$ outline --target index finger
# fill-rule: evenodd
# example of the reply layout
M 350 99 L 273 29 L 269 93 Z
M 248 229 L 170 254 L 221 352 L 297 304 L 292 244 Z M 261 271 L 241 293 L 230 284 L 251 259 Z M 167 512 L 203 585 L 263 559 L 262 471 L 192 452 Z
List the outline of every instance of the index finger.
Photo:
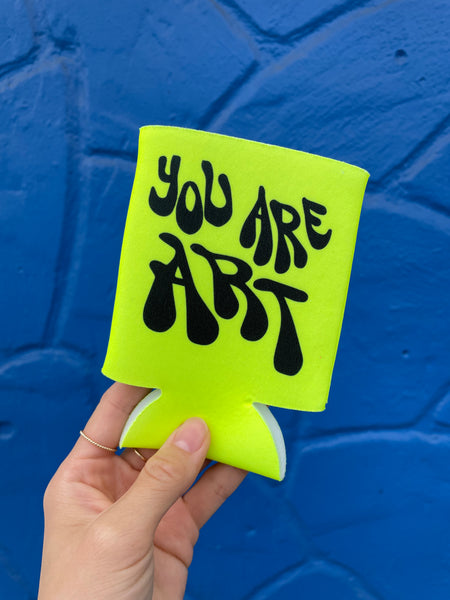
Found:
M 116 382 L 104 393 L 98 405 L 83 430 L 86 435 L 99 444 L 108 448 L 114 448 L 118 446 L 122 430 L 130 414 L 136 405 L 149 393 L 149 389 Z M 111 452 L 94 445 L 80 436 L 72 451 L 72 456 L 79 458 L 92 458 L 103 457 Z
M 199 529 L 203 526 L 225 501 L 237 488 L 241 483 L 248 472 L 226 464 L 218 463 L 208 469 L 189 491 L 182 497 L 189 510 L 194 521 Z

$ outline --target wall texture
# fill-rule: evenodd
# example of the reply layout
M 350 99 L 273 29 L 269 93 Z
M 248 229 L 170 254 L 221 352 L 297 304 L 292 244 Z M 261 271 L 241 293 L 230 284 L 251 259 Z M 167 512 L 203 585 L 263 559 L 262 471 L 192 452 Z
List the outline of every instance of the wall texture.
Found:
M 42 532 L 41 496 L 50 477 L 73 443 L 108 382 L 99 374 L 108 336 L 123 227 L 133 178 L 139 125 L 175 124 L 284 145 L 344 160 L 366 168 L 372 174 L 363 210 L 345 319 L 328 409 L 322 415 L 275 411 L 285 434 L 288 456 L 287 479 L 281 484 L 252 475 L 201 534 L 186 597 L 190 600 L 336 599 L 349 600 L 448 599 L 450 592 L 450 159 L 450 3 L 446 0 L 287 0 L 271 2 L 252 0 L 107 0 L 1 0 L 0 13 L 0 597 L 10 600 L 36 599 Z

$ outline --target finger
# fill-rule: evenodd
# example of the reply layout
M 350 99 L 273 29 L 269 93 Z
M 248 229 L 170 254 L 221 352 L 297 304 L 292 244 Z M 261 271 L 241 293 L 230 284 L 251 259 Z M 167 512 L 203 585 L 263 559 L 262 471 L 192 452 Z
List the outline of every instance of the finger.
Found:
M 174 431 L 162 447 L 145 464 L 133 485 L 129 489 L 104 515 L 111 523 L 120 522 L 120 529 L 132 538 L 147 534 L 150 541 L 158 524 L 162 517 L 177 499 L 192 485 L 204 462 L 210 441 L 210 435 L 206 423 L 200 418 L 191 418 Z
M 248 472 L 225 464 L 219 463 L 207 470 L 199 480 L 184 496 L 184 502 L 188 507 L 193 518 L 198 528 L 201 528 L 218 509 L 229 496 L 236 490 L 247 474 Z
M 114 383 L 103 395 L 97 407 L 83 430 L 90 439 L 108 448 L 115 448 L 119 445 L 120 436 L 126 421 L 133 409 L 148 393 L 149 389 L 118 383 Z M 93 458 L 113 453 L 96 446 L 80 436 L 71 454 L 79 458 Z
M 140 471 L 144 466 L 148 459 L 150 459 L 157 451 L 153 449 L 135 448 L 127 448 L 121 453 L 120 457 L 128 463 L 132 467 L 136 470 Z
M 140 471 L 143 467 L 146 461 L 150 458 L 155 454 L 157 450 L 153 449 L 139 448 L 127 448 L 121 453 L 120 457 L 128 463 L 132 467 L 136 470 Z M 201 471 L 210 465 L 211 461 L 210 459 L 206 459 L 201 467 Z

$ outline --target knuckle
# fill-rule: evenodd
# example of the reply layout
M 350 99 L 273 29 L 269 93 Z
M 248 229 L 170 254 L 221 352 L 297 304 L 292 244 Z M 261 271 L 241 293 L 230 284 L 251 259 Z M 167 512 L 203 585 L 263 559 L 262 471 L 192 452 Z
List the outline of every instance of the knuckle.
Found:
M 147 461 L 144 467 L 144 470 L 147 476 L 159 484 L 167 485 L 183 477 L 183 466 L 165 457 L 156 455 Z
M 165 527 L 165 521 L 162 521 L 155 532 L 154 543 L 159 549 L 176 558 L 183 563 L 186 568 L 188 568 L 192 562 L 195 542 L 192 542 L 187 535 L 181 535 L 179 529 L 170 525 Z
M 216 483 L 214 487 L 214 495 L 222 502 L 223 502 L 229 498 L 230 494 L 226 486 L 225 486 L 221 483 Z
M 103 408 L 103 406 L 110 406 L 115 410 L 122 414 L 128 414 L 126 406 L 121 402 L 119 397 L 115 394 L 113 390 L 114 386 L 112 386 L 106 390 L 102 396 L 100 400 L 100 404 Z

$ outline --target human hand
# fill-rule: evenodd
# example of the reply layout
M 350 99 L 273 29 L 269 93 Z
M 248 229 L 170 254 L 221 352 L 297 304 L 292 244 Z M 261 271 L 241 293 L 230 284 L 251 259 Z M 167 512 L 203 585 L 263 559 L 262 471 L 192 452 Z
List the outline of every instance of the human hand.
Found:
M 209 429 L 201 419 L 189 419 L 171 435 L 159 451 L 140 450 L 146 461 L 136 454 L 133 449 L 127 449 L 120 455 L 95 446 L 81 436 L 50 482 L 44 497 L 45 530 L 41 576 L 38 600 L 175 600 L 183 598 L 194 547 L 201 527 L 244 479 L 246 472 L 224 464 L 212 465 L 190 489 L 203 465 L 210 441 Z M 85 428 L 86 435 L 105 446 L 115 448 L 128 415 L 149 390 L 116 383 L 107 390 Z

